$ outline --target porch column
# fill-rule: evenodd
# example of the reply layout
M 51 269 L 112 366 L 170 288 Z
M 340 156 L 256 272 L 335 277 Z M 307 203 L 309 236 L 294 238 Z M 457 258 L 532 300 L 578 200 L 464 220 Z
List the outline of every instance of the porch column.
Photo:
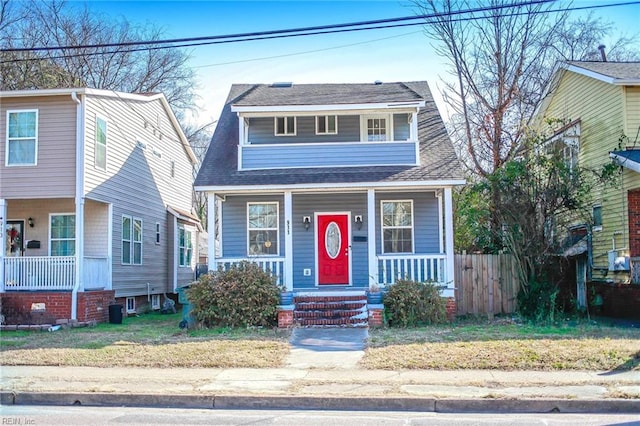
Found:
M 455 282 L 454 253 L 453 215 L 452 190 L 450 187 L 444 189 L 444 202 L 445 224 L 445 243 L 446 265 L 446 277 L 447 289 L 443 290 L 442 295 L 444 297 L 454 297 Z
M 375 217 L 375 189 L 367 189 L 367 227 L 368 235 L 367 239 L 368 243 L 368 266 L 370 285 L 378 285 L 379 281 L 378 272 L 378 265 L 376 253 Z
M 285 232 L 285 249 L 284 272 L 284 282 L 287 291 L 293 291 L 293 250 L 292 221 L 292 191 L 284 191 L 284 210 Z
M 207 201 L 208 213 L 207 220 L 208 242 L 208 270 L 213 271 L 217 270 L 216 253 L 216 234 L 217 230 L 216 225 L 216 217 L 217 213 L 216 208 L 216 194 L 209 191 Z
M 4 269 L 5 267 L 4 262 L 5 254 L 5 240 L 6 236 L 4 234 L 6 227 L 6 220 L 7 208 L 5 199 L 0 198 L 0 257 L 0 292 L 5 292 L 5 273 Z

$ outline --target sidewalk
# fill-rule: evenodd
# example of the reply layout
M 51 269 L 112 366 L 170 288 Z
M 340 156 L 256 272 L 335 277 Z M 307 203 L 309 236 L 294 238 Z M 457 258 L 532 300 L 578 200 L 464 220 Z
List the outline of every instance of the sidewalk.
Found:
M 292 367 L 272 369 L 162 369 L 67 367 L 25 367 L 3 366 L 0 387 L 3 404 L 95 405 L 160 406 L 199 408 L 255 408 L 401 410 L 456 412 L 506 411 L 515 412 L 640 412 L 640 371 L 614 373 L 602 372 L 512 372 L 479 370 L 435 371 L 396 371 L 326 368 L 317 369 Z

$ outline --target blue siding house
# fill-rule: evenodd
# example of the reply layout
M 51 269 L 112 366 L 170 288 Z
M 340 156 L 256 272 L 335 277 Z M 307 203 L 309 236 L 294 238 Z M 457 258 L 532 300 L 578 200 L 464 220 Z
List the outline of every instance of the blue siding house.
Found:
M 376 83 L 369 84 L 257 84 L 232 86 L 207 154 L 195 182 L 195 190 L 208 193 L 209 269 L 214 270 L 245 260 L 257 262 L 277 275 L 279 283 L 298 294 L 324 291 L 365 290 L 389 285 L 399 278 L 436 281 L 445 286 L 442 297 L 454 297 L 452 187 L 464 184 L 463 172 L 426 82 Z

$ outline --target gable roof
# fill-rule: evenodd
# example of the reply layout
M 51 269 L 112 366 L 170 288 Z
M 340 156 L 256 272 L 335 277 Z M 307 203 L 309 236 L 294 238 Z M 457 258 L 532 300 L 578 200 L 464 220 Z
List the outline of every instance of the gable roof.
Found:
M 534 120 L 542 114 L 548 107 L 554 92 L 558 85 L 561 79 L 567 72 L 571 72 L 598 80 L 609 84 L 618 85 L 626 85 L 635 86 L 640 85 L 640 62 L 613 62 L 591 61 L 560 61 L 555 66 L 550 79 L 545 88 L 540 102 L 533 115 Z
M 84 87 L 85 88 L 66 88 L 44 89 L 34 89 L 10 91 L 0 91 L 0 99 L 13 97 L 17 98 L 22 97 L 55 96 L 67 95 L 72 96 L 73 94 L 80 95 L 91 95 L 117 98 L 123 100 L 133 100 L 145 102 L 151 102 L 159 100 L 164 108 L 179 139 L 191 163 L 196 164 L 198 160 L 194 153 L 186 136 L 183 131 L 164 94 L 160 93 L 144 93 L 146 94 L 118 92 L 111 90 L 96 89 Z
M 311 185 L 318 186 L 336 187 L 340 185 L 373 184 L 386 184 L 392 186 L 441 181 L 464 183 L 463 171 L 426 82 L 405 82 L 407 83 L 302 85 L 283 88 L 263 85 L 241 84 L 232 86 L 208 150 L 195 182 L 196 189 L 200 190 L 233 188 L 246 189 L 270 186 L 303 187 Z M 254 170 L 237 171 L 237 154 L 239 122 L 237 114 L 232 111 L 232 106 L 241 105 L 247 106 L 290 105 L 283 93 L 290 93 L 291 102 L 301 102 L 305 106 L 312 100 L 321 104 L 338 104 L 342 102 L 373 103 L 425 101 L 425 106 L 418 112 L 418 127 L 420 166 L 382 166 L 288 169 Z M 269 93 L 279 93 L 273 98 L 269 98 Z

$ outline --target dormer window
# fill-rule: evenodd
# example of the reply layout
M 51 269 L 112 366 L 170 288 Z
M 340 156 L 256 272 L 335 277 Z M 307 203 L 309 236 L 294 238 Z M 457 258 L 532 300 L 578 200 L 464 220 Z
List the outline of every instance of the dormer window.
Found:
M 286 116 L 282 117 L 274 117 L 275 135 L 278 136 L 295 136 L 296 134 L 297 123 L 296 122 L 296 117 Z
M 378 115 L 366 115 L 362 117 L 361 128 L 362 140 L 366 142 L 385 141 L 390 140 L 390 135 L 392 126 L 390 116 L 385 114 Z
M 327 116 L 315 116 L 316 128 L 316 135 L 333 135 L 337 134 L 337 115 L 329 115 Z

